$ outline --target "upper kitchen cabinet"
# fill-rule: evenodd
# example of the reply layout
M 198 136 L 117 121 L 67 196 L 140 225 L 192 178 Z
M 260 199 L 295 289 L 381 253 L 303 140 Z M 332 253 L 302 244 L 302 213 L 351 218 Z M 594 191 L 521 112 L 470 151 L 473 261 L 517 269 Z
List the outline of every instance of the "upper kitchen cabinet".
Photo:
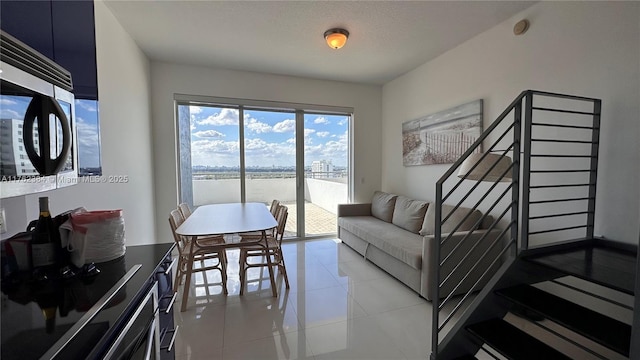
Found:
M 69 1 L 61 0 L 25 1 L 1 0 L 0 5 L 0 28 L 51 59 L 72 73 L 75 99 L 81 99 L 98 100 L 96 59 L 95 22 L 93 0 L 81 0 Z

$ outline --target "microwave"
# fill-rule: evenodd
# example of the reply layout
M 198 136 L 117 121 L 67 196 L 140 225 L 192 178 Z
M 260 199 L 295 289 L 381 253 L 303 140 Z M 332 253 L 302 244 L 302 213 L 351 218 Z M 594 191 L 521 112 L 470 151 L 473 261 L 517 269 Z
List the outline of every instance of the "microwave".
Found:
M 75 115 L 75 102 L 70 72 L 2 30 L 0 37 L 0 198 L 4 198 L 40 192 L 77 184 L 78 170 Z

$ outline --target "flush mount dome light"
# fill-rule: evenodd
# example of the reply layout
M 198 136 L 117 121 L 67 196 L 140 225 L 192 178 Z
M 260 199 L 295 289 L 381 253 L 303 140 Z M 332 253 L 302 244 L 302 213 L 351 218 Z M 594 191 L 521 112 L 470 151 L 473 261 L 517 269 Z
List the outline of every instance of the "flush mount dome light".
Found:
M 339 28 L 328 29 L 324 34 L 324 36 L 327 42 L 328 46 L 334 49 L 339 49 L 343 47 L 348 39 L 349 33 L 347 30 Z

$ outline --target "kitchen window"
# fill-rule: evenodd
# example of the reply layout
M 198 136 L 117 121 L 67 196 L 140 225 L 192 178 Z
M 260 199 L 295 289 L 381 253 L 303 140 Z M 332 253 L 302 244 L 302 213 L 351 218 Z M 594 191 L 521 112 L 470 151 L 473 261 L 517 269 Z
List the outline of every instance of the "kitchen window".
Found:
M 79 165 L 78 176 L 97 176 L 102 175 L 101 156 L 101 143 L 98 104 L 98 100 L 76 99 L 75 103 L 78 152 L 78 161 Z

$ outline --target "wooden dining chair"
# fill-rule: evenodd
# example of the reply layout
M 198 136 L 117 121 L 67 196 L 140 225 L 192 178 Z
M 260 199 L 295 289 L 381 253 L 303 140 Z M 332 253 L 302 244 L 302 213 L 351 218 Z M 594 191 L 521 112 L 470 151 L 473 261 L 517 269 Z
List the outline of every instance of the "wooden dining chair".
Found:
M 178 204 L 178 209 L 182 215 L 182 216 L 185 221 L 192 213 L 192 211 L 189 205 L 185 202 Z M 226 251 L 222 251 L 220 254 L 223 258 L 226 264 L 228 261 L 226 254 Z M 219 236 L 215 236 L 214 235 L 213 240 L 214 243 L 219 240 Z M 206 236 L 202 237 L 198 237 L 198 239 L 200 239 L 204 241 L 208 241 Z
M 277 220 L 276 213 L 280 205 L 280 201 L 276 199 L 274 199 L 271 204 L 270 207 L 270 212 L 275 219 Z M 261 237 L 262 233 L 261 231 L 253 231 L 251 232 L 244 233 L 243 232 L 242 237 L 246 239 L 252 238 Z M 275 227 L 267 230 L 267 233 L 275 237 L 275 233 L 277 226 Z
M 187 219 L 192 213 L 191 209 L 187 203 L 184 202 L 179 204 L 178 208 L 184 219 Z
M 276 199 L 274 199 L 271 204 L 270 209 L 271 214 L 275 217 L 274 218 L 276 217 L 276 213 L 280 204 L 280 201 Z
M 248 268 L 257 267 L 264 267 L 268 266 L 266 259 L 267 255 L 272 258 L 271 265 L 277 268 L 284 277 L 286 288 L 289 289 L 289 283 L 282 251 L 281 247 L 288 215 L 288 208 L 283 205 L 277 205 L 276 214 L 277 225 L 275 231 L 272 235 L 267 231 L 266 236 L 266 240 L 268 244 L 268 252 L 263 244 L 254 244 L 240 247 L 240 295 L 242 295 L 246 286 L 246 276 Z M 241 241 L 255 241 L 256 237 L 262 235 L 253 235 L 241 234 Z M 262 257 L 266 261 L 257 263 L 250 263 L 248 259 L 252 257 Z
M 225 250 L 218 245 L 225 243 L 222 236 L 212 236 L 204 238 L 198 238 L 192 245 L 192 240 L 188 237 L 177 234 L 176 229 L 184 222 L 184 218 L 178 208 L 170 213 L 169 221 L 179 255 L 178 266 L 174 286 L 174 291 L 178 291 L 178 287 L 182 282 L 182 278 L 189 274 L 211 270 L 218 270 L 221 272 L 223 293 L 227 294 L 226 282 L 227 284 L 226 261 Z M 218 260 L 212 265 L 208 265 L 204 262 L 208 260 Z M 184 286 L 190 286 L 190 275 Z M 200 262 L 200 267 L 194 267 L 194 262 Z M 185 305 L 188 299 L 185 295 L 182 300 Z M 185 291 L 186 296 L 189 292 Z

